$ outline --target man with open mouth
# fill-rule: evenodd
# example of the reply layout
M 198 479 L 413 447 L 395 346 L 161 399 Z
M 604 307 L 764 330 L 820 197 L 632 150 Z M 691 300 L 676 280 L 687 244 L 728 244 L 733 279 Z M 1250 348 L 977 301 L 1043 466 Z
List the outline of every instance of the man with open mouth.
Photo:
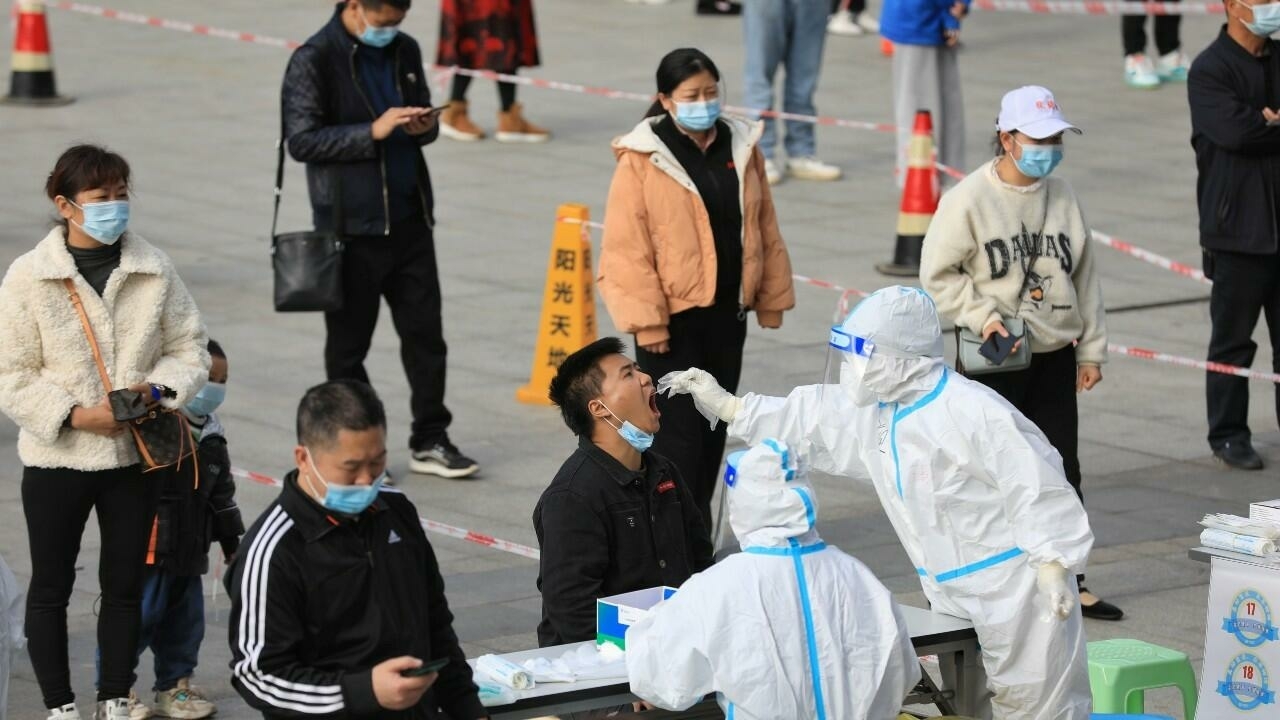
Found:
M 692 495 L 673 463 L 649 450 L 660 423 L 653 380 L 626 355 L 622 341 L 611 337 L 599 340 L 570 355 L 560 367 L 548 393 L 580 442 L 540 498 L 532 517 L 541 550 L 538 585 L 543 597 L 543 618 L 537 630 L 542 647 L 596 639 L 596 599 L 657 586 L 677 586 L 712 563 L 712 543 Z

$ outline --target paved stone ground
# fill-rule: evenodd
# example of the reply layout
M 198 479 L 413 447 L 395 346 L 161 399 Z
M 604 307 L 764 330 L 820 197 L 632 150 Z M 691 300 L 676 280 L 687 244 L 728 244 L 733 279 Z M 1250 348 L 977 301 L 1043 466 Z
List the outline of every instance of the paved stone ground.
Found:
M 169 251 L 231 357 L 231 394 L 223 413 L 237 465 L 278 474 L 290 460 L 292 409 L 304 388 L 322 379 L 320 318 L 271 313 L 267 244 L 279 81 L 288 54 L 276 49 L 189 35 L 53 10 L 51 19 L 60 87 L 78 102 L 59 109 L 0 108 L 5 163 L 0 171 L 0 263 L 5 265 L 45 235 L 51 211 L 40 190 L 57 153 L 73 140 L 102 141 L 125 153 L 136 169 L 135 229 Z M 613 163 L 607 142 L 640 119 L 641 104 L 530 89 L 521 93 L 531 117 L 555 130 L 556 141 L 538 148 L 440 142 L 429 150 L 438 201 L 438 244 L 452 353 L 449 390 L 454 440 L 485 465 L 476 482 L 406 479 L 402 486 L 425 514 L 443 521 L 532 545 L 530 516 L 535 499 L 574 444 L 552 410 L 515 404 L 513 390 L 528 378 L 546 249 L 557 203 L 584 202 L 600 218 Z M 1090 586 L 1129 611 L 1121 624 L 1089 623 L 1090 638 L 1142 637 L 1201 656 L 1208 571 L 1185 557 L 1206 511 L 1246 512 L 1248 500 L 1280 496 L 1277 473 L 1237 474 L 1213 465 L 1204 441 L 1203 377 L 1194 371 L 1116 357 L 1105 369 L 1107 381 L 1082 400 L 1082 444 L 1087 500 L 1098 541 L 1090 569 Z M 1009 88 L 1033 82 L 1050 86 L 1086 135 L 1072 139 L 1061 174 L 1073 180 L 1095 227 L 1188 263 L 1198 263 L 1193 163 L 1183 88 L 1130 92 L 1121 81 L 1118 19 L 976 14 L 966 25 L 962 62 L 971 166 L 985 158 L 999 98 Z M 871 266 L 890 255 L 897 207 L 890 137 L 863 131 L 820 128 L 820 154 L 847 169 L 847 179 L 831 184 L 788 182 L 775 190 L 783 230 L 798 272 L 869 290 L 886 283 Z M 670 47 L 698 44 L 722 64 L 731 101 L 741 97 L 742 54 L 738 21 L 693 18 L 689 0 L 663 7 L 633 6 L 614 0 L 542 0 L 538 5 L 545 77 L 649 93 L 657 60 Z M 532 561 L 451 539 L 434 539 L 468 652 L 532 647 L 539 607 Z M 1164 301 L 1192 301 L 1159 309 L 1113 313 L 1109 320 L 1113 341 L 1195 357 L 1203 354 L 1208 324 L 1205 288 L 1099 247 L 1101 273 L 1110 308 Z M 743 388 L 778 393 L 821 377 L 824 335 L 837 299 L 828 291 L 803 286 L 784 330 L 751 332 Z M 821 479 L 823 535 L 865 560 L 906 603 L 921 603 L 917 584 L 870 489 Z M 889 67 L 872 38 L 830 40 L 818 100 L 822 113 L 881 122 L 890 120 Z M 116 8 L 301 40 L 327 19 L 330 5 L 320 1 L 182 3 L 112 0 Z M 90 698 L 98 542 L 93 528 L 86 533 L 71 621 L 73 676 L 82 700 Z M 30 577 L 12 424 L 0 420 L 0 547 L 21 579 Z M 408 407 L 395 336 L 384 321 L 368 363 L 392 415 L 393 470 L 405 471 Z M 209 628 L 198 677 L 229 719 L 253 716 L 227 685 L 226 598 L 208 611 Z M 1256 383 L 1252 417 L 1261 453 L 1280 468 L 1280 440 L 1265 384 Z M 24 657 L 14 672 L 10 717 L 41 718 L 34 676 Z M 292 167 L 283 226 L 302 227 L 307 218 L 301 170 Z M 437 29 L 435 3 L 421 2 L 405 26 L 430 49 Z M 1200 17 L 1185 21 L 1183 39 L 1193 54 L 1212 40 L 1220 20 Z M 471 90 L 477 118 L 491 128 L 497 93 L 479 81 Z M 250 518 L 271 500 L 272 490 L 245 484 L 238 497 Z M 1174 713 L 1174 697 L 1154 692 L 1150 707 Z M 150 687 L 150 665 L 145 660 L 138 687 Z

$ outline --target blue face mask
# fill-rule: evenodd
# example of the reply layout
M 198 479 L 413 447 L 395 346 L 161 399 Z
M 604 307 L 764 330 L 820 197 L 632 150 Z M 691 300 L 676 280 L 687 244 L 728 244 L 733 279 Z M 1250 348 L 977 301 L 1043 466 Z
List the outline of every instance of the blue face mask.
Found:
M 706 131 L 713 127 L 721 112 L 719 98 L 706 101 L 698 102 L 676 102 L 676 108 L 675 121 L 685 129 L 696 132 Z
M 621 426 L 615 426 L 605 418 L 606 423 L 613 427 L 624 440 L 637 451 L 643 453 L 651 447 L 654 441 L 654 435 L 644 431 L 635 426 L 629 421 L 622 421 Z M 617 418 L 615 414 L 601 401 L 602 406 Z
M 1063 158 L 1063 148 L 1061 144 L 1045 145 L 1025 145 L 1018 143 L 1021 150 L 1021 157 L 1015 160 L 1018 170 L 1028 177 L 1037 178 L 1043 178 L 1047 176 L 1056 168 Z
M 376 499 L 380 489 L 387 479 L 388 475 L 385 469 L 369 486 L 350 485 L 346 486 L 329 484 L 320 473 L 308 448 L 307 455 L 317 479 L 324 485 L 325 493 L 320 504 L 327 509 L 346 515 L 358 515 L 368 508 Z
M 365 45 L 376 48 L 383 48 L 389 45 L 396 37 L 399 31 L 397 27 L 393 26 L 385 27 L 377 27 L 370 24 L 364 14 L 363 9 L 360 9 L 361 17 L 366 26 L 360 37 L 360 41 Z
M 226 384 L 208 382 L 186 406 L 186 410 L 192 415 L 199 417 L 207 416 L 213 412 L 224 402 L 226 394 Z
M 101 243 L 108 245 L 114 244 L 126 230 L 129 220 L 129 201 L 113 201 L 89 203 L 81 206 L 67 199 L 71 205 L 83 211 L 84 223 L 74 223 L 91 237 Z
M 1280 30 L 1280 4 L 1266 3 L 1267 4 L 1249 5 L 1254 15 L 1254 22 L 1244 22 L 1247 29 L 1253 34 L 1260 37 L 1267 37 Z

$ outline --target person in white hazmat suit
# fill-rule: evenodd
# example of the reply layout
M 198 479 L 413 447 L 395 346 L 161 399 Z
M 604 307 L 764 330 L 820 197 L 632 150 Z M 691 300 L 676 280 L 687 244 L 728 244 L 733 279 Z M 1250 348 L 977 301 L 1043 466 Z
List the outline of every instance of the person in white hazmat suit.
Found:
M 795 388 L 786 399 L 749 393 L 740 399 L 720 388 L 711 377 L 696 368 L 663 377 L 658 388 L 691 394 L 704 415 L 729 422 L 728 435 L 754 443 L 771 436 L 792 444 L 805 443 L 813 470 L 871 481 L 935 611 L 969 619 L 975 624 L 992 697 L 981 714 L 1009 720 L 1088 720 L 1091 707 L 1085 638 L 1074 574 L 1082 571 L 1094 540 L 1083 507 L 1065 479 L 1060 456 L 1031 422 L 995 393 L 945 367 L 939 319 L 932 300 L 919 289 L 895 286 L 880 290 L 858 304 L 841 326 L 832 329 L 827 382 Z
M 25 646 L 24 623 L 24 594 L 21 586 L 0 555 L 0 720 L 4 720 L 7 714 L 8 689 L 11 671 L 15 659 Z
M 688 579 L 673 597 L 628 630 L 626 659 L 632 693 L 658 707 L 683 711 L 714 691 L 727 717 L 742 720 L 800 718 L 826 720 L 888 720 L 896 718 L 905 697 L 921 677 L 908 629 L 891 594 L 861 562 L 833 547 L 825 546 L 815 529 L 817 502 L 813 490 L 797 470 L 797 458 L 785 444 L 769 438 L 744 453 L 734 453 L 725 476 L 730 525 L 743 551 Z

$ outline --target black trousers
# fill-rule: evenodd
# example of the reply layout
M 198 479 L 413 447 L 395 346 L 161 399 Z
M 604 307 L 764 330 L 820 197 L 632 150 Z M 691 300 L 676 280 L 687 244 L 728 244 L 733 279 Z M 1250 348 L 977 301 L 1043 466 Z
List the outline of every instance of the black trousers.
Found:
M 637 361 L 643 371 L 651 375 L 655 383 L 666 373 L 696 367 L 706 370 L 728 391 L 736 393 L 741 374 L 743 349 L 746 337 L 746 320 L 739 317 L 738 307 L 725 304 L 706 308 L 696 308 L 672 315 L 669 320 L 670 352 L 656 355 L 637 347 Z M 658 407 L 662 414 L 660 431 L 656 434 L 653 450 L 673 462 L 692 491 L 708 532 L 712 530 L 711 500 L 717 483 L 726 440 L 726 424 L 717 420 L 716 430 L 711 430 L 709 421 L 698 412 L 689 394 L 672 397 L 658 397 Z
M 1257 348 L 1252 336 L 1260 314 L 1265 314 L 1271 343 L 1273 371 L 1280 372 L 1280 254 L 1262 255 L 1241 254 L 1216 251 L 1205 256 L 1205 271 L 1213 280 L 1210 308 L 1212 327 L 1207 360 L 1243 367 L 1252 366 Z M 1248 424 L 1249 381 L 1244 378 L 1209 371 L 1206 375 L 1206 402 L 1209 428 L 1208 441 L 1214 450 L 1231 441 L 1250 440 L 1251 434 Z M 1280 422 L 1280 383 L 1274 389 L 1277 418 Z
M 1066 479 L 1082 500 L 1081 473 L 1078 452 L 1078 411 L 1076 391 L 1078 373 L 1074 347 L 1070 345 L 1056 351 L 1033 354 L 1030 366 L 1022 371 L 977 375 L 970 378 L 991 388 L 1011 403 L 1039 428 L 1062 457 Z M 1083 584 L 1084 576 L 1078 575 L 1078 582 Z
M 1181 45 L 1180 38 L 1181 15 L 1174 15 L 1155 16 L 1153 20 L 1156 48 L 1159 55 L 1164 55 L 1179 49 Z M 1147 15 L 1127 15 L 1122 18 L 1122 34 L 1125 56 L 1145 52 L 1147 44 L 1147 36 L 1145 28 Z M 1177 2 L 1180 0 L 1158 0 L 1162 2 Z M 1145 0 L 1130 0 L 1139 2 Z
M 443 335 L 442 304 L 433 235 L 424 218 L 416 218 L 392 225 L 390 236 L 354 237 L 345 246 L 343 261 L 344 306 L 340 311 L 325 313 L 326 330 L 325 362 L 328 379 L 354 379 L 370 382 L 364 364 L 378 319 L 382 297 L 386 299 L 401 345 L 401 358 L 411 390 L 410 402 L 413 419 L 410 446 L 419 450 L 445 438 L 452 416 L 444 404 L 447 350 Z
M 160 483 L 155 473 L 143 474 L 139 465 L 94 472 L 64 469 L 24 468 L 21 491 L 32 560 L 32 575 L 26 606 L 26 629 L 29 655 L 47 708 L 55 708 L 75 701 L 69 675 L 67 609 L 75 579 L 75 565 L 90 510 L 96 510 L 102 543 L 99 564 L 99 581 L 102 593 L 97 635 L 102 660 L 98 701 L 126 697 L 133 686 L 145 572 L 145 559 L 157 503 Z

